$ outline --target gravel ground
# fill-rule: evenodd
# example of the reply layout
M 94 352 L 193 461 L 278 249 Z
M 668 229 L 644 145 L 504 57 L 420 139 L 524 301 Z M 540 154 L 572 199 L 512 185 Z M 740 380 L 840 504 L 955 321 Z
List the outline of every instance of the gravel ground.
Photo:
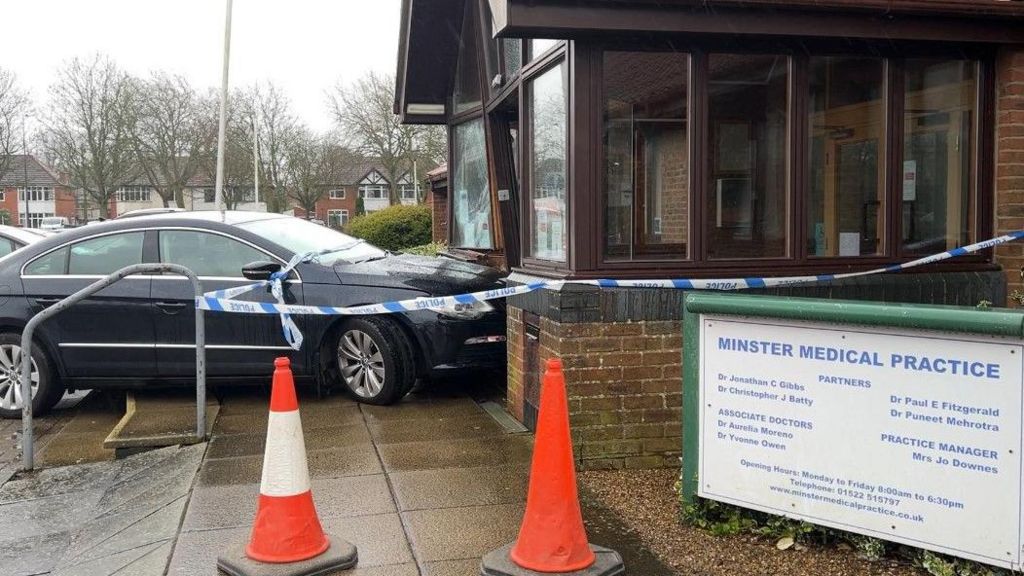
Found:
M 715 536 L 706 531 L 681 524 L 678 519 L 678 506 L 673 486 L 677 476 L 674 469 L 656 470 L 591 471 L 579 474 L 583 488 L 602 504 L 614 512 L 662 562 L 671 567 L 677 575 L 699 576 L 922 576 L 926 573 L 901 562 L 887 560 L 871 562 L 859 558 L 851 548 L 811 546 L 783 551 L 776 550 L 774 540 L 751 535 L 727 537 Z

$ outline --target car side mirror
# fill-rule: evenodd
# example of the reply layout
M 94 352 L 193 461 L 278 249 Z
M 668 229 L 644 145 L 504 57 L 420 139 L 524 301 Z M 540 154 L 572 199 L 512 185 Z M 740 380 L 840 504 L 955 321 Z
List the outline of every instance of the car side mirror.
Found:
M 262 261 L 256 261 L 242 266 L 242 273 L 245 278 L 252 280 L 269 280 L 272 274 L 281 270 L 281 266 L 278 262 Z

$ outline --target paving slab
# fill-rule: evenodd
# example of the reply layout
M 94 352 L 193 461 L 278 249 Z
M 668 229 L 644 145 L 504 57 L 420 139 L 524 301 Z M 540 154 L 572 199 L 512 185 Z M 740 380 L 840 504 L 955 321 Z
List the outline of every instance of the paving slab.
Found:
M 481 564 L 481 559 L 466 559 L 460 560 L 429 562 L 425 563 L 424 567 L 423 576 L 480 576 Z
M 24 474 L 17 479 L 6 483 L 0 489 L 0 504 L 70 493 L 85 489 L 91 486 L 101 486 L 112 481 L 120 473 L 120 467 L 102 463 L 92 463 L 82 465 L 38 470 L 32 473 Z
M 379 445 L 378 450 L 385 470 L 389 472 L 409 470 L 500 465 L 528 462 L 531 458 L 533 441 L 531 435 L 506 435 L 495 437 L 426 441 Z
M 310 477 L 314 479 L 379 474 L 383 471 L 373 445 L 366 443 L 335 449 L 306 451 Z M 263 455 L 230 458 L 210 459 L 203 464 L 198 481 L 199 485 L 207 486 L 256 483 L 260 481 L 263 461 Z
M 363 415 L 355 404 L 350 405 L 314 406 L 305 405 L 301 406 L 301 415 L 304 429 L 309 430 L 353 424 L 361 424 L 363 420 Z M 215 435 L 246 434 L 261 434 L 266 432 L 268 415 L 267 405 L 259 409 L 245 412 L 236 412 L 232 414 L 222 414 L 218 417 L 213 430 Z
M 507 432 L 491 418 L 481 411 L 477 416 L 457 418 L 415 419 L 402 420 L 368 421 L 367 423 L 375 443 L 379 445 L 396 443 L 435 440 L 451 440 L 500 436 Z
M 362 410 L 369 422 L 398 420 L 473 417 L 484 415 L 483 411 L 475 401 L 465 397 L 460 397 L 438 401 L 406 400 L 390 406 L 377 406 L 365 405 Z
M 187 496 L 183 495 L 153 510 L 149 507 L 136 509 L 116 514 L 105 515 L 85 524 L 75 533 L 64 556 L 57 567 L 62 568 L 92 563 L 97 560 L 128 550 L 145 547 L 156 542 L 170 542 L 176 536 L 187 500 Z
M 503 504 L 499 505 L 425 510 L 405 512 L 404 516 L 409 528 L 411 541 L 421 562 L 467 559 L 479 559 L 492 550 L 508 543 L 516 538 L 523 513 L 523 506 L 519 504 Z
M 498 466 L 409 471 L 391 473 L 390 479 L 401 511 L 412 510 L 515 503 L 524 501 L 528 485 L 529 467 L 526 463 Z
M 19 539 L 30 536 L 43 536 L 48 534 L 66 531 L 71 527 L 82 525 L 95 516 L 97 505 L 104 493 L 102 488 L 92 487 L 92 489 L 43 497 L 0 505 L 0 542 Z
M 69 532 L 57 532 L 49 534 L 30 536 L 4 542 L 0 546 L 0 567 L 5 576 L 25 576 L 48 573 L 56 566 L 68 545 L 71 536 Z
M 133 574 L 141 576 L 156 575 L 162 574 L 163 568 L 172 549 L 172 541 L 165 541 L 152 543 L 142 546 L 122 551 L 73 566 L 58 568 L 52 572 L 52 576 L 91 576 L 121 574 Z
M 383 475 L 372 475 L 341 478 L 311 480 L 311 489 L 320 518 L 360 516 L 394 512 L 395 507 Z M 255 515 L 259 489 L 259 483 L 242 485 L 196 486 L 183 525 L 183 530 L 192 531 L 251 526 Z
M 400 519 L 396 513 L 351 518 L 337 518 L 322 520 L 322 524 L 326 532 L 355 544 L 360 555 L 356 571 L 342 572 L 343 575 L 360 574 L 364 576 L 416 574 L 414 560 L 406 542 Z M 168 576 L 194 576 L 204 574 L 215 574 L 216 558 L 231 546 L 247 541 L 250 535 L 250 527 L 184 532 L 180 535 L 168 571 Z
M 359 557 L 358 567 L 401 565 L 414 562 L 399 515 L 393 513 L 349 518 L 332 518 L 321 520 L 325 531 L 350 542 L 357 546 Z
M 337 448 L 362 443 L 370 443 L 371 439 L 364 423 L 347 425 L 331 426 L 321 428 L 307 429 L 304 423 L 304 440 L 307 451 L 311 450 Z M 265 444 L 265 432 L 258 434 L 240 434 L 215 436 L 211 439 L 208 458 L 220 458 L 244 456 L 263 455 Z

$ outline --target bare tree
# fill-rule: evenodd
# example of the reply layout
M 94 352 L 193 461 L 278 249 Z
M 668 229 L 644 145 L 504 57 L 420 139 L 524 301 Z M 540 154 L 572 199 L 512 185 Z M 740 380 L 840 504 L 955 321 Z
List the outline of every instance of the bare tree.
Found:
M 29 98 L 18 85 L 15 75 L 10 71 L 0 68 L 0 180 L 12 166 L 12 155 L 19 153 L 22 147 L 22 141 L 18 131 L 30 106 Z
M 424 161 L 423 173 L 435 166 L 439 160 L 445 156 L 444 149 L 444 134 L 441 128 L 402 124 L 393 112 L 395 82 L 393 77 L 371 72 L 348 87 L 338 84 L 329 96 L 332 113 L 351 146 L 366 156 L 379 161 L 385 176 L 391 184 L 390 199 L 391 204 L 399 203 L 397 181 L 405 173 L 411 170 L 413 159 Z
M 138 175 L 132 136 L 134 120 L 131 82 L 128 75 L 107 58 L 98 55 L 88 60 L 73 59 L 59 71 L 57 80 L 50 90 L 51 100 L 45 122 L 47 129 L 44 140 L 50 157 L 54 158 L 59 168 L 70 174 L 72 185 L 83 189 L 86 199 L 91 200 L 99 210 L 101 218 L 108 215 L 110 199 L 118 188 Z
M 193 177 L 206 164 L 208 156 L 212 153 L 216 136 L 215 125 L 209 122 L 215 111 L 215 104 L 211 99 L 200 97 L 184 77 L 157 72 L 148 80 L 136 82 L 135 100 L 137 121 L 133 124 L 132 140 L 139 167 L 151 185 L 161 197 L 165 207 L 174 202 L 178 207 L 185 208 L 184 191 Z
M 324 138 L 317 135 L 303 127 L 298 130 L 288 147 L 286 165 L 290 197 L 298 206 L 304 210 L 308 218 L 315 215 L 316 204 L 331 185 L 337 182 L 341 165 L 344 160 L 344 151 L 333 146 Z

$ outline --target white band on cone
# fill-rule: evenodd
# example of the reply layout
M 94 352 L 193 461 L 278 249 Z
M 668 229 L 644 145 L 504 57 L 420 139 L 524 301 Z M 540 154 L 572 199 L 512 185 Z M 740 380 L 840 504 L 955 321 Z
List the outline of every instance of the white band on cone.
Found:
M 299 410 L 286 412 L 270 412 L 260 491 L 263 496 L 284 497 L 302 494 L 310 490 L 307 462 Z

